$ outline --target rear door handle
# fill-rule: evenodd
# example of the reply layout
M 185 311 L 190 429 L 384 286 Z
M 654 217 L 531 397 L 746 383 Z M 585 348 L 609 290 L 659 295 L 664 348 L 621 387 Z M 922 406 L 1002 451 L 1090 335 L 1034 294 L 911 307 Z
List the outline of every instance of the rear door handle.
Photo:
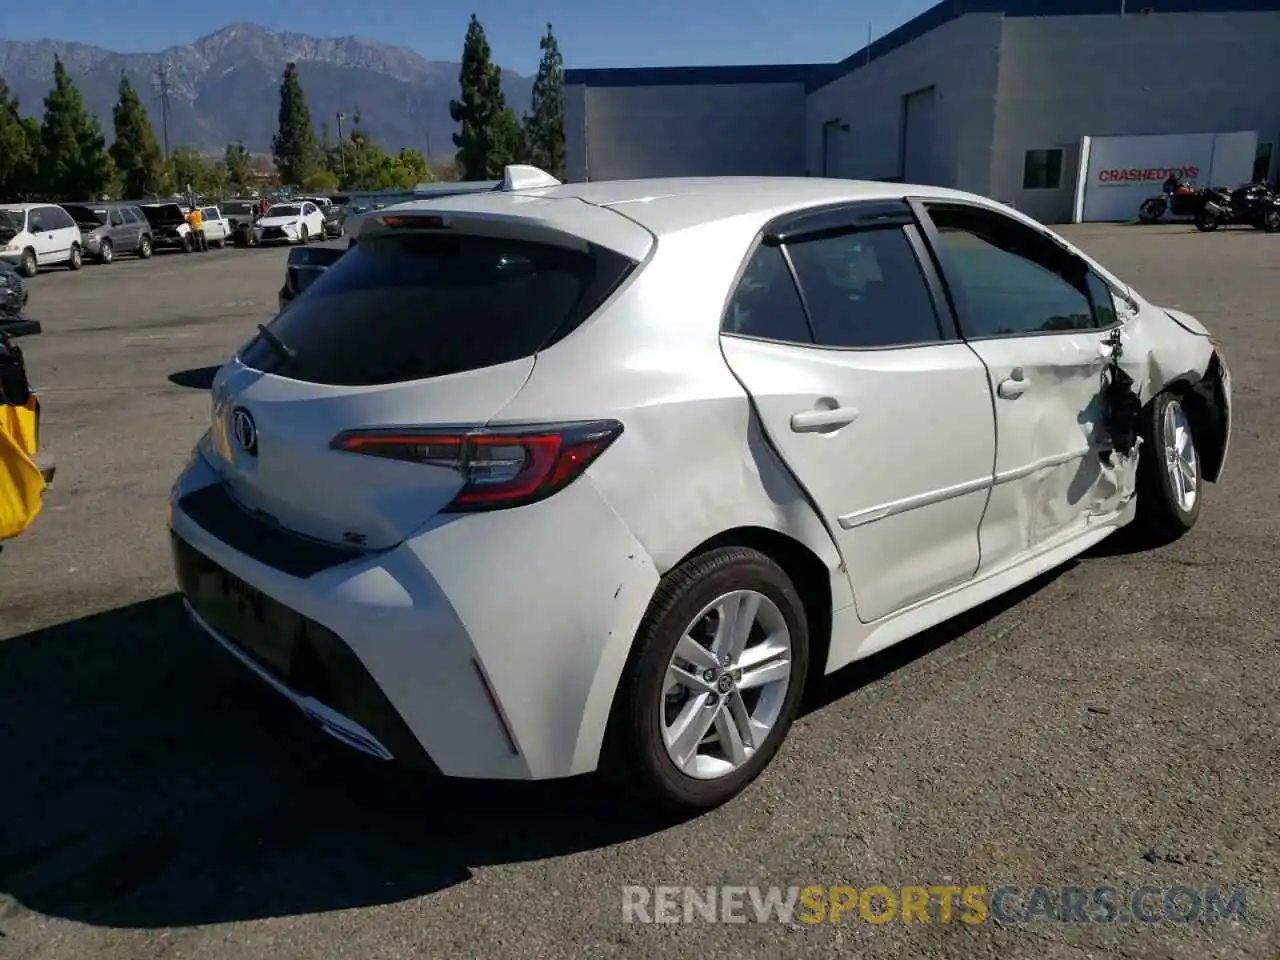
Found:
M 856 408 L 847 406 L 830 409 L 815 409 L 798 412 L 793 415 L 790 422 L 792 430 L 797 433 L 816 432 L 846 426 L 858 417 L 861 412 Z
M 1023 374 L 1022 368 L 1018 367 L 1012 371 L 1010 377 L 1004 380 L 998 385 L 997 392 L 1002 399 L 1014 399 L 1020 396 L 1030 387 L 1030 383 Z

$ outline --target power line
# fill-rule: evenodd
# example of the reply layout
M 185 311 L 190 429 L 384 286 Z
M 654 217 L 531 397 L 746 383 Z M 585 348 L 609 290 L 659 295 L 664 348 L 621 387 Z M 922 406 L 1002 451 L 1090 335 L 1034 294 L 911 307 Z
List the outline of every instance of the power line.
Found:
M 153 86 L 158 92 L 158 97 L 161 103 L 164 153 L 166 162 L 170 154 L 169 133 L 169 122 L 170 88 L 167 64 L 162 64 L 156 69 L 153 80 Z

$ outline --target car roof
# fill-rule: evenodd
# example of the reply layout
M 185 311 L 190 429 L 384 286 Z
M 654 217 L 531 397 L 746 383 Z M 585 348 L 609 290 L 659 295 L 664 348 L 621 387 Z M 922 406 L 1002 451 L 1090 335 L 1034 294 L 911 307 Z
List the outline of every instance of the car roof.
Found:
M 0 209 L 14 211 L 18 210 L 27 211 L 38 208 L 51 207 L 57 207 L 61 205 L 53 202 L 20 202 L 18 203 L 0 203 Z
M 395 211 L 418 209 L 459 213 L 521 215 L 522 209 L 533 213 L 535 206 L 546 210 L 545 204 L 531 204 L 531 197 L 549 201 L 575 201 L 614 210 L 659 236 L 735 218 L 746 218 L 757 229 L 778 215 L 827 205 L 918 196 L 983 201 L 974 195 L 941 187 L 874 181 L 794 177 L 709 177 L 701 178 L 662 178 L 574 183 L 525 190 L 470 193 L 394 204 Z M 565 209 L 556 219 L 573 220 L 571 209 Z

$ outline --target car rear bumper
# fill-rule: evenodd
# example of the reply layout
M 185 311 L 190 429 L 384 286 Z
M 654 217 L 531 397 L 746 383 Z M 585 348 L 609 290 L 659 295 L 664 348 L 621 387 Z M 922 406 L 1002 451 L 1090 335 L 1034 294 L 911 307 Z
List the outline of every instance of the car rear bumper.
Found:
M 197 456 L 174 489 L 170 505 L 176 571 L 196 623 L 333 735 L 364 752 L 438 770 L 448 776 L 489 779 L 544 779 L 587 773 L 596 768 L 614 694 L 630 645 L 659 579 L 652 562 L 585 476 L 543 503 L 434 522 L 392 550 L 341 557 L 287 573 L 277 548 L 229 534 L 190 498 L 218 482 L 208 464 Z

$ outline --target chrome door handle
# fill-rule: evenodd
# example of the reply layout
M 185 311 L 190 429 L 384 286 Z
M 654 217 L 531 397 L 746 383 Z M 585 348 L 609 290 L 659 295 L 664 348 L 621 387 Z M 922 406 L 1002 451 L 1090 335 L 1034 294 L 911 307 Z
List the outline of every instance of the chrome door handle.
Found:
M 1012 371 L 1010 377 L 1004 380 L 998 385 L 997 392 L 1002 399 L 1014 399 L 1022 395 L 1029 388 L 1030 383 L 1023 374 L 1022 368 L 1018 367 Z
M 790 422 L 793 433 L 816 432 L 846 426 L 858 417 L 861 412 L 856 408 L 847 406 L 830 409 L 813 409 L 795 413 Z

